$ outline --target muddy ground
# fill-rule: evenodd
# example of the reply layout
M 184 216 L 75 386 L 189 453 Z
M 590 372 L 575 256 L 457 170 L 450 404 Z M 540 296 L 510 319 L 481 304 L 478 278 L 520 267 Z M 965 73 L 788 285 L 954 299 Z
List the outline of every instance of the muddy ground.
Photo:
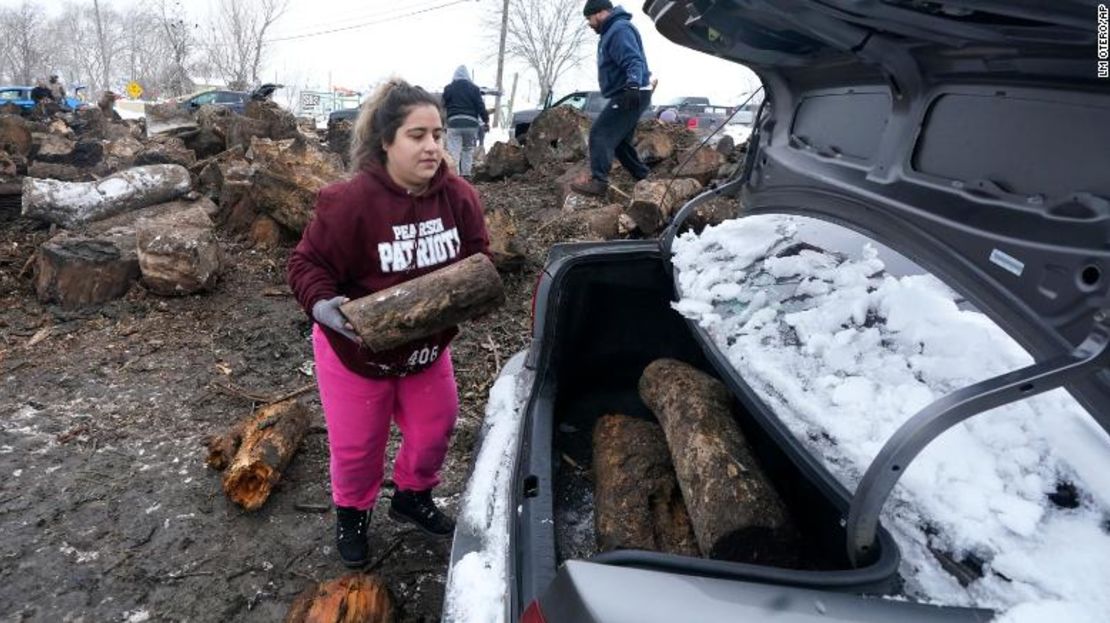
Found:
M 205 468 L 202 439 L 249 414 L 256 404 L 238 392 L 274 397 L 312 383 L 310 325 L 285 286 L 284 268 L 290 248 L 262 253 L 221 232 L 229 266 L 215 292 L 175 299 L 159 298 L 136 285 L 125 299 L 74 314 L 37 302 L 25 266 L 35 248 L 51 234 L 40 224 L 18 217 L 18 206 L 0 205 L 0 534 L 0 621 L 280 621 L 295 596 L 314 582 L 344 574 L 333 547 L 334 513 L 330 506 L 326 433 L 315 388 L 303 396 L 313 411 L 313 427 L 274 494 L 259 512 L 246 513 L 224 498 L 217 473 Z M 509 301 L 500 311 L 465 327 L 451 349 L 460 387 L 461 414 L 436 499 L 453 512 L 464 484 L 488 391 L 501 364 L 527 343 L 532 286 L 550 241 L 540 236 L 528 243 L 529 259 L 520 271 L 504 275 Z M 450 543 L 396 524 L 380 511 L 370 524 L 373 567 L 394 592 L 403 621 L 436 621 L 440 614 Z M 548 180 L 528 176 L 479 187 L 489 207 L 510 208 L 522 224 L 550 217 L 554 201 Z

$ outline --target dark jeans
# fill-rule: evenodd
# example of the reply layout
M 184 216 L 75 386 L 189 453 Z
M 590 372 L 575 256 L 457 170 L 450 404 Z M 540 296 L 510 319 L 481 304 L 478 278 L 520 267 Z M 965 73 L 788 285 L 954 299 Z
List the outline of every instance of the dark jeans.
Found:
M 641 90 L 639 94 L 639 103 L 635 107 L 621 108 L 619 95 L 608 103 L 591 127 L 589 138 L 590 164 L 593 178 L 607 183 L 614 155 L 625 169 L 637 180 L 647 177 L 650 170 L 639 158 L 632 144 L 636 127 L 642 113 L 651 105 L 651 91 Z

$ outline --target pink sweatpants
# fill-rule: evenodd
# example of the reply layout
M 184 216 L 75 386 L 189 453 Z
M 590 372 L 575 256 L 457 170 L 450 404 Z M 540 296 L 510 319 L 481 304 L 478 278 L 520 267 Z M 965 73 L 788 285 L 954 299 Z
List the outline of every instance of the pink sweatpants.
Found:
M 365 509 L 374 506 L 384 475 L 384 462 L 391 420 L 396 422 L 403 438 L 394 466 L 393 479 L 399 490 L 426 490 L 436 487 L 458 413 L 458 396 L 449 349 L 445 350 L 434 364 L 426 370 L 406 377 L 371 379 L 353 373 L 341 362 L 318 326 L 314 325 L 313 340 L 317 379 L 328 431 L 332 492 L 335 505 Z

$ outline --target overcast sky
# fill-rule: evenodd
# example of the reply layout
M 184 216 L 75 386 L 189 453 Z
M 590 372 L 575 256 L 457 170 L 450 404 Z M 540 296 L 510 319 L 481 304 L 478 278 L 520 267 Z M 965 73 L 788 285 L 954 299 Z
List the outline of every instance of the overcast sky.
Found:
M 435 91 L 447 83 L 458 64 L 467 65 L 480 85 L 493 87 L 496 82 L 496 30 L 484 25 L 483 16 L 501 7 L 501 0 L 290 0 L 288 11 L 275 26 L 270 37 L 273 41 L 262 79 L 311 88 L 326 88 L 331 84 L 362 91 L 394 73 Z M 633 0 L 624 5 L 633 15 L 633 22 L 641 32 L 650 68 L 659 81 L 655 102 L 682 95 L 703 95 L 720 104 L 736 104 L 739 96 L 759 85 L 754 75 L 744 67 L 677 46 L 662 38 L 641 9 L 642 0 Z M 597 89 L 596 66 L 592 51 L 598 37 L 591 31 L 586 33 L 590 52 L 586 61 L 563 77 L 556 86 L 556 97 L 574 90 Z M 536 79 L 526 67 L 513 63 L 506 70 L 504 85 L 507 96 L 514 71 L 520 74 L 516 105 L 518 109 L 538 99 Z M 196 21 L 205 21 L 211 4 L 207 0 L 181 0 Z M 140 0 L 102 0 L 102 4 L 127 8 Z M 17 6 L 22 0 L 0 0 L 2 6 Z M 579 8 L 572 17 L 587 29 Z M 56 3 L 37 0 L 39 4 L 55 7 Z

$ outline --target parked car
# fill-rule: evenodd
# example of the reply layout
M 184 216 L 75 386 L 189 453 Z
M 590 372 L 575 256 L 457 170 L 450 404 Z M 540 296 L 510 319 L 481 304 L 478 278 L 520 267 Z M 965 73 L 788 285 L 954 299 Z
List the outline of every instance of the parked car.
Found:
M 1105 171 L 1110 134 L 1110 95 L 1090 60 L 1096 35 L 1085 2 L 1064 0 L 1032 9 L 1000 0 L 879 3 L 864 14 L 841 0 L 716 0 L 697 12 L 671 0 L 647 0 L 643 9 L 667 40 L 754 68 L 764 80 L 767 98 L 755 123 L 745 166 L 734 179 L 687 202 L 663 238 L 554 246 L 536 284 L 531 344 L 507 363 L 494 386 L 469 483 L 460 503 L 444 607 L 444 621 L 498 620 L 537 623 L 624 621 L 989 621 L 997 614 L 987 609 L 921 604 L 903 590 L 902 547 L 876 518 L 904 464 L 891 457 L 911 459 L 939 433 L 972 414 L 1061 385 L 1088 412 L 1099 435 L 1110 429 L 1110 379 L 1104 374 L 1110 261 L 1110 180 Z M 822 249 L 829 255 L 875 253 L 892 277 L 920 274 L 952 293 L 950 307 L 975 308 L 1039 363 L 958 391 L 930 409 L 918 413 L 932 428 L 908 421 L 869 468 L 856 491 L 848 490 L 808 443 L 785 426 L 775 380 L 755 382 L 737 369 L 707 331 L 672 308 L 684 287 L 670 255 L 684 218 L 709 199 L 742 201 L 744 220 L 788 213 L 805 222 L 795 246 L 780 250 L 785 260 Z M 654 419 L 637 394 L 637 381 L 647 364 L 660 357 L 676 358 L 718 378 L 730 390 L 738 424 L 795 518 L 805 544 L 798 569 L 631 550 L 597 553 L 592 515 L 590 435 L 598 416 L 613 412 Z M 996 576 L 985 561 L 943 559 L 944 552 L 924 553 L 941 561 L 938 580 L 957 588 L 984 573 L 1003 587 L 1016 579 Z M 735 286 L 744 301 L 780 286 L 774 274 Z M 1014 452 L 1023 447 L 1024 433 L 1008 442 Z M 986 508 L 987 500 L 971 499 L 960 502 Z M 738 243 L 720 253 L 749 252 Z M 875 413 L 856 415 L 864 428 Z
M 33 109 L 35 104 L 31 97 L 31 92 L 34 87 L 28 86 L 1 86 L 0 91 L 0 105 L 11 104 L 19 106 L 25 115 Z M 75 86 L 73 90 L 73 95 L 66 96 L 61 104 L 65 108 L 72 110 L 88 105 L 81 96 L 85 86 Z
M 190 110 L 195 110 L 206 104 L 213 104 L 226 107 L 239 114 L 244 114 L 247 101 L 269 99 L 275 91 L 283 86 L 279 84 L 266 83 L 250 91 L 241 91 L 221 89 L 208 90 L 181 98 L 181 107 Z
M 569 94 L 541 109 L 528 109 L 514 112 L 512 118 L 513 137 L 522 144 L 526 141 L 526 135 L 531 124 L 545 109 L 561 106 L 567 106 L 577 109 L 585 114 L 592 120 L 596 119 L 604 109 L 609 100 L 601 95 L 600 91 L 577 91 Z M 652 118 L 653 112 L 650 107 L 643 113 L 642 118 Z

